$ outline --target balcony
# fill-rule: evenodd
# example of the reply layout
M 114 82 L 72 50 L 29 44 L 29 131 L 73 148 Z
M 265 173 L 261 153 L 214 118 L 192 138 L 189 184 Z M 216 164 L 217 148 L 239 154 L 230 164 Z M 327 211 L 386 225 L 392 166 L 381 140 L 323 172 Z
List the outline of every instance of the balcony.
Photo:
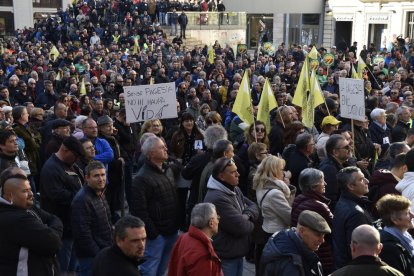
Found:
M 33 7 L 36 8 L 62 8 L 62 0 L 33 0 Z
M 0 0 L 0 6 L 4 6 L 9 7 L 13 6 L 13 0 Z
M 230 29 L 240 29 L 238 28 L 246 29 L 246 12 L 185 12 L 188 19 L 187 30 L 197 30 Z M 178 11 L 178 16 L 180 13 Z

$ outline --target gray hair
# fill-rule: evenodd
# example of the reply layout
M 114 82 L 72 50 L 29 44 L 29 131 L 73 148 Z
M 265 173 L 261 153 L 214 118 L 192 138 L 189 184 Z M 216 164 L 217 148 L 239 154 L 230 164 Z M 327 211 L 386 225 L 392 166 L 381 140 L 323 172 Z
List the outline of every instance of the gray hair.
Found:
M 213 158 L 216 159 L 217 159 L 224 156 L 224 152 L 228 150 L 229 147 L 232 143 L 228 140 L 224 140 L 218 140 L 214 143 L 213 148 Z
M 387 112 L 383 109 L 379 108 L 375 108 L 375 109 L 371 111 L 370 116 L 372 120 L 376 120 L 377 117 L 381 116 L 381 115 L 386 113 Z
M 213 148 L 215 141 L 220 140 L 226 140 L 228 139 L 228 135 L 226 130 L 220 125 L 211 125 L 213 126 L 209 126 L 205 131 L 204 136 L 204 142 L 208 150 L 209 149 L 213 149 Z
M 140 139 L 140 143 L 142 146 L 149 137 L 153 137 L 157 136 L 155 134 L 150 132 L 147 132 L 143 134 Z
M 409 112 L 409 108 L 406 106 L 401 106 L 397 108 L 396 113 L 396 117 L 397 115 L 398 119 L 404 110 L 408 110 Z
M 302 133 L 298 135 L 295 141 L 295 144 L 298 150 L 302 150 L 306 148 L 308 145 L 313 139 L 313 135 L 308 133 Z
M 343 191 L 349 191 L 349 189 L 348 185 L 354 184 L 356 180 L 356 178 L 353 174 L 362 171 L 357 167 L 353 166 L 349 166 L 342 169 L 337 173 L 337 181 L 339 188 Z
M 141 148 L 142 154 L 144 154 L 144 156 L 148 157 L 149 153 L 152 151 L 156 143 L 160 140 L 162 141 L 159 137 L 155 136 L 151 137 L 148 137 L 145 141 Z
M 207 227 L 211 218 L 213 218 L 215 211 L 216 213 L 216 208 L 214 204 L 210 203 L 200 203 L 196 205 L 195 205 L 191 213 L 191 225 L 199 229 L 202 229 Z
M 318 186 L 320 180 L 324 178 L 324 173 L 321 171 L 317 169 L 311 168 L 305 168 L 300 174 L 298 180 L 299 186 L 302 192 L 303 193 L 310 192 L 317 186 Z

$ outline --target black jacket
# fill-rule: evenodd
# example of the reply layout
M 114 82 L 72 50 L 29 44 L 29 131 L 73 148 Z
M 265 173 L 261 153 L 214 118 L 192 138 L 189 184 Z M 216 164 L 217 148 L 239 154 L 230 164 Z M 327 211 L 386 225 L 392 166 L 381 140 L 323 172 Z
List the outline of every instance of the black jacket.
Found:
M 380 231 L 381 239 L 381 243 L 384 245 L 379 256 L 381 260 L 385 262 L 390 266 L 400 271 L 406 276 L 410 276 L 414 275 L 414 260 L 411 256 L 409 252 L 402 246 L 398 238 L 387 232 L 383 230 Z
M 325 196 L 331 200 L 331 210 L 334 210 L 340 194 L 336 176 L 339 170 L 341 170 L 343 167 L 336 159 L 328 154 L 326 158 L 322 160 L 322 161 L 319 166 L 319 170 L 321 170 L 324 174 L 325 182 L 327 183 Z
M 112 232 L 111 217 L 109 207 L 104 195 L 98 196 L 94 190 L 86 184 L 75 196 L 71 205 L 71 222 L 75 248 L 77 257 L 82 258 L 92 258 L 96 256 L 100 250 L 112 244 Z
M 278 122 L 274 123 L 276 124 L 272 124 L 272 127 L 270 132 L 269 135 L 270 153 L 273 155 L 282 154 L 284 147 L 285 147 L 283 139 L 284 128 L 282 124 Z
M 264 248 L 261 260 L 261 270 L 259 275 L 268 276 L 278 275 L 299 276 L 312 276 L 317 275 L 322 276 L 323 274 L 322 266 L 317 255 L 306 247 L 304 243 L 297 234 L 294 228 L 281 231 L 273 237 L 270 237 Z
M 392 130 L 391 135 L 391 139 L 393 143 L 396 142 L 400 142 L 405 141 L 406 137 L 407 137 L 407 133 L 410 128 L 410 125 L 401 121 L 398 121 L 396 125 Z
M 296 187 L 298 192 L 298 188 L 300 191 L 300 188 L 298 184 L 298 179 L 300 174 L 302 170 L 312 167 L 312 160 L 305 155 L 300 151 L 296 148 L 288 157 L 286 160 L 286 165 L 285 170 L 289 170 L 292 174 L 292 178 L 290 179 L 290 183 Z
M 40 180 L 41 205 L 43 209 L 59 217 L 62 221 L 64 227 L 63 238 L 72 238 L 70 218 L 70 206 L 73 199 L 83 183 L 84 183 L 83 174 L 75 164 L 72 169 L 70 168 L 53 154 L 44 165 L 41 171 Z
M 350 247 L 352 231 L 357 227 L 363 224 L 371 224 L 373 221 L 371 210 L 372 201 L 371 203 L 366 196 L 360 198 L 346 191 L 343 191 L 337 204 L 334 213 L 332 232 L 332 240 L 335 266 L 337 269 L 342 267 L 352 260 Z
M 0 198 L 0 275 L 5 276 L 13 276 L 17 275 L 18 264 L 20 263 L 20 268 L 28 271 L 28 276 L 39 276 L 56 275 L 57 271 L 55 256 L 62 244 L 60 239 L 62 234 L 63 229 L 61 221 L 57 217 L 46 212 L 40 209 L 34 208 L 27 210 L 21 209 L 8 203 L 4 199 Z
M 139 262 L 124 255 L 118 246 L 114 245 L 104 249 L 95 257 L 92 268 L 92 276 L 111 276 L 115 275 L 134 276 L 139 276 L 141 275 L 138 269 Z
M 131 189 L 130 211 L 132 215 L 136 216 L 142 219 L 145 223 L 146 232 L 149 239 L 155 239 L 158 235 L 162 235 L 166 236 L 174 234 L 178 230 L 177 223 L 177 199 L 176 188 L 173 173 L 170 167 L 165 167 L 161 170 L 149 161 L 147 159 L 145 163 L 141 168 L 133 181 Z
M 373 121 L 369 126 L 370 135 L 373 143 L 376 143 L 381 145 L 382 152 L 380 158 L 381 158 L 389 147 L 392 141 L 391 138 L 391 132 L 389 128 L 387 126 L 386 130 L 383 129 L 375 123 Z M 384 138 L 388 138 L 389 142 L 390 143 L 384 143 Z

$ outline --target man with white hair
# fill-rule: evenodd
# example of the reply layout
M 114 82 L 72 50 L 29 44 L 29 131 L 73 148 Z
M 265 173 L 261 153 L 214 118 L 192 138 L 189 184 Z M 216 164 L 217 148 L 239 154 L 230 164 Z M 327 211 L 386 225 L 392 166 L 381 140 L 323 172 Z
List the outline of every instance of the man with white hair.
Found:
M 393 142 L 400 142 L 405 140 L 407 136 L 407 133 L 410 128 L 410 124 L 409 123 L 411 120 L 411 113 L 408 107 L 406 106 L 401 106 L 397 108 L 396 115 L 398 119 L 398 121 L 396 125 L 393 129 L 391 134 L 391 138 Z
M 385 152 L 386 152 L 390 145 L 392 141 L 391 140 L 391 132 L 386 123 L 386 111 L 383 109 L 379 108 L 375 108 L 370 114 L 370 118 L 374 121 L 370 124 L 369 129 L 371 137 L 373 143 L 376 143 L 380 145 L 382 154 L 381 153 L 380 159 Z
M 389 266 L 381 260 L 378 256 L 382 249 L 382 245 L 380 242 L 380 234 L 372 225 L 363 224 L 354 229 L 350 245 L 353 259 L 348 265 L 334 272 L 331 276 L 356 275 L 395 275 L 402 276 L 403 274 L 397 270 Z
M 143 154 L 146 158 L 145 163 L 141 168 L 133 181 L 131 189 L 130 210 L 131 214 L 140 218 L 144 221 L 148 239 L 144 255 L 146 260 L 141 266 L 141 271 L 143 275 L 149 275 L 154 276 L 163 275 L 167 268 L 169 256 L 172 249 L 177 238 L 177 210 L 178 202 L 174 177 L 172 170 L 164 163 L 168 158 L 167 148 L 163 140 L 157 137 L 149 137 L 145 141 L 141 149 Z

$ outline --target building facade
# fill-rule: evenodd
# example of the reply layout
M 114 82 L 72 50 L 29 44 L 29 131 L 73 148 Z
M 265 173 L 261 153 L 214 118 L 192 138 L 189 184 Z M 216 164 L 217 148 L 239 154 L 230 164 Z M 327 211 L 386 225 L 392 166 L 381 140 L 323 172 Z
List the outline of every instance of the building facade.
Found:
M 47 17 L 48 14 L 52 14 L 56 12 L 58 8 L 66 8 L 70 1 L 71 0 L 0 0 L 0 36 L 8 35 L 13 34 L 14 30 L 19 29 L 26 27 L 33 27 L 36 20 Z
M 358 50 L 362 50 L 362 45 L 368 45 L 373 42 L 377 50 L 386 48 L 390 51 L 390 46 L 397 36 L 414 38 L 414 2 L 410 1 L 364 0 L 329 0 L 325 2 L 325 7 L 323 45 L 327 47 L 345 42 L 349 46 L 354 41 L 358 42 Z

